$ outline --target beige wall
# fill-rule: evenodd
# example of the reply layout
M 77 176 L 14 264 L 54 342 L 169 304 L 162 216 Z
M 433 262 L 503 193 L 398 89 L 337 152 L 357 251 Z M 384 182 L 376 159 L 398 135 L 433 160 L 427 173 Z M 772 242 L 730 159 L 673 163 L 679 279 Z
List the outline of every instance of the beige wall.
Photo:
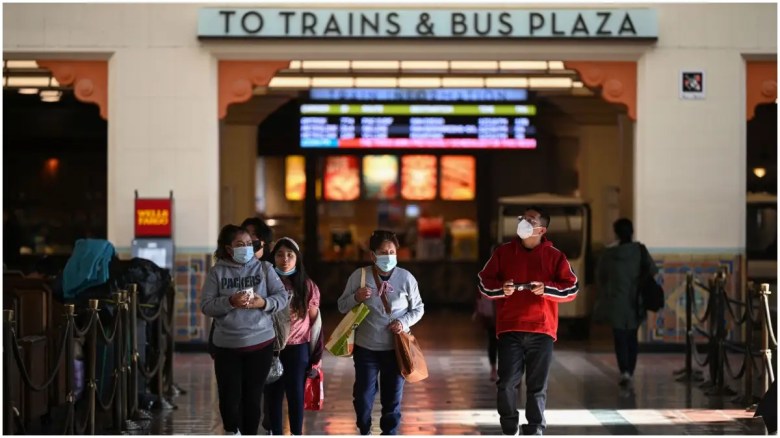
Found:
M 176 198 L 176 237 L 178 250 L 200 250 L 213 247 L 220 221 L 219 136 L 217 117 L 217 59 L 499 59 L 638 60 L 638 105 L 634 155 L 634 212 L 638 238 L 657 250 L 741 252 L 744 247 L 744 216 L 739 214 L 745 203 L 745 123 L 744 56 L 777 54 L 776 5 L 772 4 L 613 4 L 609 7 L 652 7 L 659 12 L 659 38 L 656 44 L 595 42 L 437 41 L 369 41 L 280 41 L 269 44 L 250 42 L 199 42 L 196 37 L 197 12 L 208 4 L 4 4 L 3 41 L 4 57 L 109 59 L 108 238 L 121 248 L 132 238 L 132 199 L 135 188 L 144 196 L 164 196 L 172 189 Z M 681 68 L 701 68 L 707 72 L 707 99 L 700 101 L 680 101 L 677 94 L 678 74 Z M 475 3 L 471 5 L 439 3 L 440 8 L 507 7 L 498 3 Z M 582 4 L 556 4 L 554 8 L 583 8 Z M 551 8 L 549 4 L 523 4 L 527 7 Z M 589 132 L 587 138 L 597 138 L 598 132 Z
M 229 223 L 240 224 L 244 219 L 255 215 L 255 178 L 257 147 L 257 126 L 247 125 L 235 125 L 222 123 L 220 131 L 220 156 L 219 160 L 220 168 L 220 226 Z

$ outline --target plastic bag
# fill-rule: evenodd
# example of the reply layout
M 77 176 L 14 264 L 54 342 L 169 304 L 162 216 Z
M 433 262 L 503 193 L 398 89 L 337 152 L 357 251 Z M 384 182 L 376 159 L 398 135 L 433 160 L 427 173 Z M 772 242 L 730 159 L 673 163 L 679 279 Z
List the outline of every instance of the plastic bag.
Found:
M 313 378 L 312 376 L 307 377 L 305 384 L 304 399 L 304 409 L 310 411 L 318 411 L 322 409 L 324 400 L 324 373 L 320 367 L 316 367 L 312 369 Z
M 283 373 L 284 369 L 279 357 L 275 355 L 272 360 L 271 367 L 265 383 L 270 384 L 274 383 L 280 379 Z

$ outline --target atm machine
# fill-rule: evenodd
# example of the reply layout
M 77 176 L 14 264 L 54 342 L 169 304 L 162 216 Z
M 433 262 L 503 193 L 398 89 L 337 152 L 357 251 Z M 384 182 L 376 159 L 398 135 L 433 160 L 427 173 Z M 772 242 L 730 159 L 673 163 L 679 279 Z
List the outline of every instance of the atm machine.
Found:
M 167 269 L 173 274 L 174 260 L 173 221 L 173 194 L 171 190 L 168 198 L 139 198 L 137 189 L 135 195 L 135 218 L 134 222 L 135 226 L 134 238 L 131 246 L 132 256 L 149 260 L 153 262 L 160 267 Z

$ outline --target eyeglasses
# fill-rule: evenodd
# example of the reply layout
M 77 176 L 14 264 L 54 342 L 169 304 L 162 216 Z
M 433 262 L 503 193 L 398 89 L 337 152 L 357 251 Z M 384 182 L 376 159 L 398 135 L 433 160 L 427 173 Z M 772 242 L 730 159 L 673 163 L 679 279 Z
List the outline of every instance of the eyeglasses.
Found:
M 540 227 L 541 225 L 541 223 L 537 220 L 535 219 L 522 216 L 518 216 L 518 221 L 520 221 L 524 219 L 528 222 L 535 227 Z

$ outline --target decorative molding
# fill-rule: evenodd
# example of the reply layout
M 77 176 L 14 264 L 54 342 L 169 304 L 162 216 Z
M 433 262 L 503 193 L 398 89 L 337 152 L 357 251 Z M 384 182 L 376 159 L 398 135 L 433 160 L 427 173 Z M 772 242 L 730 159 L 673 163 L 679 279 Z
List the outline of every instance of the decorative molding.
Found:
M 636 62 L 588 61 L 565 61 L 565 68 L 576 70 L 584 84 L 591 88 L 601 87 L 601 95 L 603 99 L 609 102 L 626 105 L 630 119 L 636 121 L 637 81 L 637 67 Z
M 233 61 L 219 60 L 218 65 L 218 119 L 224 119 L 227 114 L 227 109 L 230 104 L 245 102 L 252 98 L 254 86 L 267 86 L 277 71 L 288 67 L 290 61 Z
M 62 85 L 72 85 L 76 97 L 79 101 L 97 104 L 100 110 L 100 115 L 103 119 L 108 120 L 108 61 L 56 60 L 37 60 L 38 65 L 51 71 L 55 79 Z
M 755 109 L 759 104 L 766 103 L 774 103 L 777 99 L 777 61 L 746 61 L 746 103 L 747 119 L 749 120 L 753 118 L 755 114 Z

